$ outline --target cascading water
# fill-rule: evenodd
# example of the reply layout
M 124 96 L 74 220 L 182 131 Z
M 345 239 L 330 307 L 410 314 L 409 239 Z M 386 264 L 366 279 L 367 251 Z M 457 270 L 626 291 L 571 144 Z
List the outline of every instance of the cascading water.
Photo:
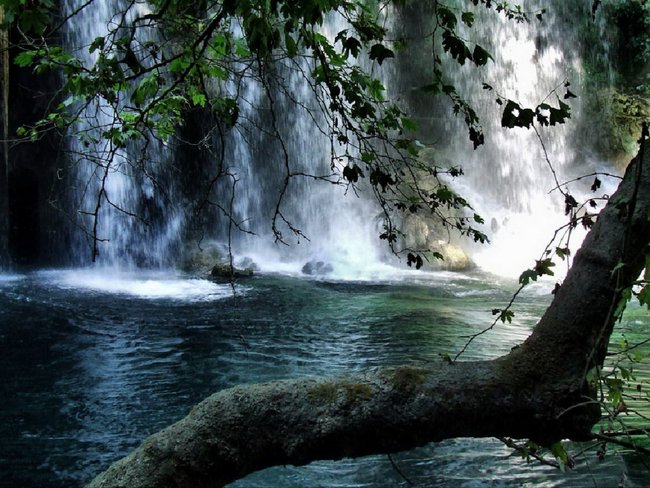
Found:
M 485 146 L 476 152 L 457 146 L 454 151 L 468 166 L 467 187 L 478 209 L 490 219 L 492 245 L 474 254 L 476 261 L 484 269 L 502 274 L 518 275 L 537 260 L 556 230 L 568 222 L 564 214 L 565 197 L 556 187 L 561 183 L 605 168 L 588 158 L 589 142 L 575 140 L 576 125 L 580 123 L 581 98 L 563 99 L 568 92 L 565 82 L 571 82 L 569 89 L 579 93 L 582 73 L 581 60 L 572 49 L 580 43 L 576 33 L 560 30 L 559 11 L 551 8 L 542 23 L 518 23 L 502 18 L 491 24 L 488 50 L 496 54 L 494 62 L 489 64 L 484 80 L 495 89 L 473 97 L 473 102 L 482 113 L 492 114 L 482 119 L 488 135 Z M 558 100 L 571 105 L 572 117 L 566 124 L 534 130 L 525 128 L 505 129 L 500 127 L 500 111 L 504 108 L 495 103 L 495 98 L 500 95 L 519 102 L 522 107 L 534 107 L 543 102 L 558 107 Z M 586 194 L 588 185 L 571 189 L 577 199 Z M 579 244 L 583 236 L 578 230 L 572 244 Z M 544 5 L 526 5 L 534 11 Z M 587 14 L 590 2 L 583 2 Z
M 382 266 L 387 254 L 378 240 L 379 213 L 369 194 L 345 195 L 346 188 L 302 176 L 291 177 L 283 194 L 286 174 L 329 175 L 333 149 L 318 117 L 318 103 L 306 78 L 311 68 L 298 60 L 267 67 L 275 76 L 261 76 L 258 71 L 218 87 L 220 94 L 238 95 L 240 115 L 237 126 L 226 135 L 214 134 L 210 142 L 216 147 L 223 146 L 223 161 L 204 161 L 214 175 L 225 168 L 230 176 L 214 186 L 211 198 L 222 211 L 214 212 L 197 235 L 223 243 L 230 242 L 236 262 L 251 257 L 262 269 L 298 272 L 306 262 L 324 262 L 337 276 L 354 278 Z M 480 267 L 501 274 L 517 274 L 536 258 L 555 228 L 564 223 L 562 194 L 547 195 L 556 184 L 545 160 L 544 148 L 561 181 L 595 169 L 592 162 L 583 161 L 572 139 L 573 130 L 569 125 L 540 132 L 544 147 L 531 129 L 504 130 L 499 126 L 500 114 L 495 93 L 533 107 L 557 88 L 561 97 L 564 80 L 580 81 L 580 58 L 571 54 L 569 32 L 559 32 L 551 8 L 541 25 L 510 22 L 483 8 L 476 9 L 477 25 L 466 33 L 494 54 L 495 60 L 478 73 L 495 91 L 481 90 L 476 70 L 449 65 L 446 74 L 479 111 L 486 133 L 486 145 L 473 152 L 464 128 L 446 111 L 437 113 L 434 127 L 423 128 L 422 140 L 446 139 L 452 142 L 435 146 L 441 157 L 462 164 L 467 174 L 457 184 L 458 191 L 469 198 L 478 211 L 487 218 L 492 245 L 472 251 Z M 76 242 L 76 262 L 90 255 L 88 243 L 97 213 L 99 247 L 100 261 L 111 265 L 157 267 L 176 265 L 190 204 L 179 194 L 174 168 L 180 153 L 151 139 L 145 157 L 138 157 L 139 148 L 132 145 L 115 151 L 105 142 L 73 141 L 71 147 L 77 169 L 75 197 L 86 231 Z M 111 17 L 129 2 L 92 2 L 81 10 L 68 34 L 68 43 L 78 49 L 90 65 L 93 60 L 86 47 L 97 37 L 106 35 Z M 100 129 L 91 132 L 97 138 L 113 119 L 113 109 L 102 100 L 84 112 Z M 385 81 L 397 94 L 402 87 L 427 83 L 404 74 L 399 66 Z M 270 228 L 277 203 L 281 215 L 275 220 L 286 244 L 277 241 Z M 331 18 L 325 30 L 334 34 L 345 27 L 339 19 Z M 65 2 L 66 13 L 76 11 L 84 2 L 78 0 Z M 579 102 L 572 102 L 573 120 L 579 119 Z M 292 233 L 286 222 L 298 229 L 304 236 Z M 503 256 L 508 256 L 508 270 L 504 265 Z
M 239 257 L 249 257 L 264 269 L 296 272 L 306 263 L 322 262 L 338 276 L 357 277 L 362 268 L 366 272 L 380 264 L 378 241 L 378 211 L 367 196 L 345 195 L 347 188 L 324 181 L 317 181 L 308 175 L 321 176 L 332 182 L 336 181 L 331 168 L 332 154 L 335 149 L 326 133 L 325 121 L 308 78 L 312 67 L 302 60 L 290 60 L 268 68 L 274 71 L 273 76 L 245 80 L 242 98 L 247 102 L 240 105 L 240 117 L 244 122 L 230 140 L 229 163 L 241 181 L 235 200 L 234 214 L 246 230 L 255 234 L 238 234 L 234 241 L 234 252 Z M 334 35 L 344 27 L 341 19 L 332 16 L 324 29 Z M 272 234 L 272 224 L 277 204 L 281 214 L 275 220 L 281 239 Z M 287 174 L 299 175 L 285 181 Z M 300 232 L 293 232 L 289 225 Z
M 174 185 L 164 185 L 172 176 L 171 160 L 173 153 L 165 145 L 154 139 L 148 139 L 146 153 L 142 144 L 129 144 L 125 147 L 116 147 L 107 139 L 102 137 L 103 133 L 121 129 L 113 106 L 103 98 L 98 98 L 83 110 L 74 129 L 81 136 L 68 138 L 72 185 L 71 200 L 78 228 L 72 247 L 72 261 L 78 263 L 87 263 L 92 257 L 104 265 L 127 268 L 135 266 L 159 268 L 169 266 L 173 261 L 174 250 L 183 223 L 182 210 L 175 207 Z M 127 19 L 144 12 L 145 6 L 122 0 L 107 2 L 87 2 L 80 0 L 69 0 L 63 3 L 63 14 L 72 15 L 67 25 L 66 39 L 67 47 L 90 67 L 97 61 L 97 52 L 91 53 L 88 48 L 95 39 L 110 36 L 119 21 L 120 12 L 126 12 Z M 165 192 L 160 191 L 160 187 L 166 188 Z
M 486 231 L 492 243 L 471 249 L 472 257 L 481 268 L 498 274 L 516 276 L 533 265 L 553 236 L 554 230 L 568 223 L 564 213 L 565 196 L 557 189 L 558 184 L 608 167 L 590 157 L 591 142 L 587 140 L 576 141 L 577 127 L 587 122 L 581 121 L 581 79 L 584 73 L 579 53 L 581 40 L 571 17 L 589 18 L 591 3 L 580 0 L 574 2 L 556 2 L 549 6 L 547 2 L 527 2 L 525 6 L 531 22 L 517 22 L 483 7 L 474 10 L 476 24 L 462 33 L 465 38 L 486 48 L 494 58 L 485 67 L 459 66 L 451 60 L 446 64 L 445 76 L 478 112 L 486 136 L 484 145 L 474 150 L 461 119 L 439 114 L 441 110 L 452 110 L 425 102 L 423 107 L 413 107 L 430 130 L 421 136 L 426 140 L 434 142 L 437 158 L 463 166 L 466 175 L 452 183 L 458 192 L 469 199 L 473 206 L 487 221 Z M 556 107 L 559 100 L 570 105 L 572 114 L 566 124 L 531 129 L 521 128 L 509 129 L 501 127 L 503 104 L 509 98 L 524 107 L 533 108 L 543 102 Z M 579 200 L 586 194 L 593 179 L 581 187 L 571 187 L 570 192 Z M 537 21 L 533 13 L 542 11 L 542 7 L 547 7 L 542 21 Z M 582 237 L 579 228 L 572 239 L 572 245 L 578 244 Z M 578 98 L 565 99 L 568 89 L 578 94 Z M 401 80 L 402 87 L 415 84 L 412 80 Z M 422 32 L 429 32 L 426 27 L 419 26 Z M 434 118 L 426 110 L 437 114 Z M 415 97 L 417 104 L 423 99 Z M 490 87 L 482 88 L 484 82 Z
M 287 172 L 314 175 L 330 174 L 331 146 L 314 115 L 319 109 L 305 78 L 311 68 L 305 64 L 287 65 L 272 66 L 286 82 L 289 89 L 282 89 L 253 69 L 246 76 L 214 88 L 222 95 L 229 93 L 240 101 L 238 126 L 226 134 L 213 134 L 211 141 L 215 147 L 223 146 L 224 160 L 202 161 L 202 167 L 212 167 L 212 175 L 223 170 L 239 181 L 234 190 L 230 178 L 222 176 L 211 196 L 223 212 L 212 212 L 213 222 L 202 222 L 205 228 L 192 230 L 201 240 L 213 238 L 223 243 L 230 242 L 235 257 L 253 257 L 261 268 L 297 270 L 307 261 L 324 261 L 344 272 L 354 263 L 367 266 L 378 262 L 376 212 L 368 199 L 344 198 L 345 189 L 332 184 L 310 181 L 309 177 L 292 177 L 281 202 L 278 229 L 287 245 L 279 243 L 271 232 L 273 213 L 279 201 Z M 147 150 L 133 143 L 124 148 L 115 148 L 101 136 L 106 131 L 121 128 L 115 121 L 115 109 L 102 98 L 84 110 L 80 122 L 75 128 L 84 138 L 69 138 L 73 172 L 72 206 L 78 214 L 80 230 L 73 245 L 74 262 L 87 262 L 96 244 L 99 263 L 120 267 L 173 267 L 182 257 L 178 244 L 187 223 L 186 217 L 196 204 L 183 199 L 173 167 L 184 163 L 179 152 L 153 139 L 147 141 Z M 70 0 L 63 7 L 66 15 L 74 12 L 66 40 L 69 47 L 90 66 L 98 59 L 87 49 L 96 38 L 108 36 L 119 20 L 118 12 L 127 11 L 127 20 L 141 13 L 127 1 L 85 3 L 80 0 Z M 240 227 L 227 236 L 230 218 Z M 289 228 L 289 223 L 301 232 L 295 235 Z M 229 199 L 236 192 L 231 208 Z M 197 195 L 204 189 L 195 187 Z

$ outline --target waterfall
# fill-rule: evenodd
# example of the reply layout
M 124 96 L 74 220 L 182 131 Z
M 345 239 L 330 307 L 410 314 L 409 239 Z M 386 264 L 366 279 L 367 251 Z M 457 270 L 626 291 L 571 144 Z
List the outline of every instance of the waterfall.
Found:
M 273 75 L 263 78 L 258 76 L 241 81 L 242 87 L 228 86 L 231 92 L 240 89 L 240 118 L 242 122 L 227 141 L 227 164 L 239 181 L 232 214 L 248 233 L 236 233 L 232 244 L 236 259 L 252 260 L 263 269 L 297 272 L 307 263 L 324 263 L 325 268 L 340 276 L 353 277 L 381 264 L 378 238 L 380 225 L 379 211 L 367 193 L 356 196 L 347 187 L 336 184 L 337 178 L 332 175 L 332 153 L 338 149 L 327 136 L 326 121 L 307 77 L 313 68 L 304 60 L 296 58 L 269 67 Z M 345 27 L 340 18 L 332 16 L 323 29 L 333 39 L 337 32 Z M 285 183 L 285 176 L 289 173 L 320 176 L 324 181 L 305 176 L 295 176 Z M 272 225 L 274 215 L 281 237 L 273 234 Z M 283 216 L 275 215 L 276 206 Z
M 120 128 L 114 121 L 115 108 L 101 98 L 84 110 L 80 121 L 74 128 L 83 138 L 69 138 L 71 203 L 79 228 L 72 246 L 74 262 L 87 262 L 96 244 L 99 263 L 121 267 L 165 267 L 177 265 L 182 253 L 180 241 L 188 235 L 203 242 L 213 239 L 223 245 L 228 241 L 236 260 L 251 258 L 262 268 L 297 271 L 308 261 L 322 261 L 344 273 L 353 265 L 369 265 L 378 262 L 376 210 L 368 198 L 345 197 L 346 188 L 334 184 L 315 181 L 307 176 L 293 177 L 283 195 L 285 172 L 325 176 L 330 174 L 331 149 L 329 140 L 322 132 L 323 121 L 314 116 L 319 108 L 304 75 L 312 68 L 297 61 L 270 67 L 289 84 L 287 89 L 251 70 L 244 77 L 211 87 L 221 96 L 228 94 L 239 98 L 239 123 L 227 133 L 209 130 L 206 136 L 216 150 L 204 153 L 184 151 L 183 147 L 163 144 L 153 139 L 146 140 L 146 151 L 141 144 L 131 143 L 124 148 L 114 148 L 100 134 L 111 127 Z M 138 14 L 138 6 L 123 0 L 87 3 L 81 0 L 70 0 L 64 4 L 64 14 L 80 11 L 71 19 L 66 38 L 67 46 L 90 67 L 97 59 L 88 49 L 95 38 L 108 36 L 118 21 L 118 12 L 127 11 L 127 20 Z M 220 177 L 207 198 L 213 206 L 197 204 L 208 180 L 216 175 Z M 281 197 L 281 217 L 276 220 L 284 242 L 279 242 L 271 232 L 273 213 Z M 182 174 L 185 164 L 196 173 L 198 184 L 174 181 L 193 178 Z M 193 218 L 198 206 L 209 217 Z M 182 185 L 196 193 L 187 198 Z M 236 230 L 227 235 L 231 222 Z M 187 247 L 194 246 L 194 240 L 188 239 Z M 216 154 L 223 150 L 223 160 Z M 300 231 L 294 234 L 289 225 Z M 186 161 L 198 157 L 201 161 Z
M 466 183 L 479 210 L 490 219 L 492 245 L 474 253 L 475 260 L 483 269 L 497 273 L 517 276 L 524 270 L 533 266 L 553 237 L 555 231 L 568 223 L 565 214 L 565 195 L 556 187 L 560 184 L 594 172 L 611 171 L 608 164 L 593 155 L 593 142 L 579 137 L 581 126 L 592 123 L 582 119 L 585 81 L 585 72 L 578 46 L 582 43 L 575 21 L 571 23 L 571 15 L 588 18 L 592 3 L 580 0 L 575 2 L 554 2 L 548 8 L 543 21 L 519 24 L 504 19 L 492 24 L 490 50 L 495 53 L 495 62 L 489 64 L 484 80 L 493 87 L 493 91 L 484 91 L 474 103 L 491 116 L 484 118 L 489 135 L 485 147 L 476 152 L 462 151 L 458 152 L 472 170 Z M 524 107 L 534 107 L 543 102 L 558 107 L 559 100 L 570 105 L 572 114 L 565 124 L 537 128 L 539 135 L 526 128 L 504 129 L 500 127 L 500 111 L 504 108 L 494 103 L 494 91 L 518 102 Z M 569 186 L 561 185 L 580 203 L 594 196 L 590 191 L 593 178 Z M 570 243 L 574 252 L 579 246 L 586 232 L 581 226 L 574 230 Z M 544 2 L 529 2 L 526 6 L 534 11 L 545 6 Z M 617 181 L 604 181 L 606 193 L 611 194 Z M 567 94 L 577 94 L 577 98 L 564 99 Z M 564 245 L 557 241 L 553 246 Z
M 428 131 L 420 136 L 433 143 L 437 159 L 463 166 L 465 175 L 453 183 L 457 191 L 468 198 L 473 206 L 487 221 L 486 231 L 491 241 L 490 245 L 470 246 L 472 257 L 482 269 L 503 275 L 517 276 L 539 259 L 555 230 L 566 224 L 564 195 L 556 188 L 558 184 L 609 167 L 591 155 L 592 141 L 577 138 L 582 127 L 590 122 L 581 120 L 584 70 L 579 52 L 582 41 L 575 29 L 576 17 L 588 20 L 591 3 L 580 0 L 572 2 L 526 2 L 531 22 L 520 23 L 482 7 L 473 10 L 476 17 L 475 25 L 461 34 L 471 43 L 476 42 L 487 49 L 495 58 L 484 67 L 458 66 L 453 60 L 446 63 L 445 76 L 478 112 L 485 134 L 485 144 L 474 151 L 462 119 L 438 114 L 451 111 L 450 107 L 422 100 L 422 95 L 415 95 L 410 101 Z M 538 127 L 539 137 L 533 129 L 501 127 L 502 106 L 496 100 L 512 99 L 523 107 L 532 108 L 543 102 L 558 107 L 558 95 L 562 102 L 570 104 L 572 114 L 567 123 L 550 127 Z M 586 196 L 593 179 L 569 190 L 578 201 Z M 584 234 L 577 228 L 571 244 L 579 244 Z M 534 14 L 547 7 L 542 21 L 537 21 Z M 568 90 L 579 96 L 570 100 L 563 99 Z M 415 82 L 402 79 L 401 87 Z M 410 77 L 423 75 L 415 71 Z
M 116 147 L 101 135 L 104 131 L 121 129 L 115 117 L 115 108 L 103 98 L 98 98 L 85 108 L 73 130 L 81 137 L 68 137 L 70 173 L 67 177 L 72 188 L 70 192 L 72 214 L 78 228 L 71 247 L 71 260 L 76 263 L 87 263 L 96 251 L 96 260 L 101 264 L 127 268 L 135 266 L 159 268 L 168 266 L 174 261 L 174 247 L 180 236 L 183 220 L 182 210 L 176 206 L 177 199 L 174 184 L 165 184 L 173 181 L 172 151 L 159 141 L 151 138 L 144 143 L 131 143 L 123 147 Z M 143 4 L 121 0 L 94 2 L 79 0 L 69 0 L 63 3 L 64 16 L 78 11 L 68 22 L 65 41 L 67 47 L 90 67 L 97 61 L 97 52 L 89 53 L 89 47 L 96 38 L 109 36 L 109 30 L 116 28 L 120 12 L 127 12 L 127 19 L 144 12 Z
M 247 76 L 211 87 L 222 96 L 239 97 L 239 123 L 227 133 L 207 130 L 206 140 L 219 150 L 184 154 L 182 148 L 148 139 L 145 153 L 142 145 L 132 144 L 116 150 L 100 137 L 100 130 L 76 127 L 90 136 L 84 140 L 70 139 L 73 173 L 72 205 L 85 232 L 78 232 L 73 259 L 77 263 L 89 257 L 95 220 L 100 262 L 117 266 L 172 267 L 178 264 L 183 247 L 214 240 L 222 247 L 228 242 L 236 263 L 255 263 L 263 270 L 299 272 L 305 264 L 321 262 L 337 276 L 355 278 L 381 268 L 391 259 L 378 238 L 381 216 L 368 190 L 357 195 L 345 187 L 303 176 L 293 176 L 283 190 L 287 173 L 329 177 L 333 146 L 322 132 L 324 121 L 305 75 L 311 71 L 304 61 L 292 60 L 266 67 L 274 76 L 248 71 Z M 513 99 L 525 106 L 535 106 L 554 90 L 562 97 L 567 79 L 574 83 L 571 89 L 580 95 L 581 59 L 572 53 L 572 44 L 580 41 L 561 29 L 550 8 L 543 23 L 516 23 L 478 6 L 476 27 L 465 34 L 488 49 L 495 57 L 483 70 L 449 64 L 446 73 L 481 115 L 487 144 L 474 152 L 463 127 L 440 102 L 425 101 L 412 88 L 428 83 L 408 63 L 424 63 L 416 41 L 409 52 L 400 52 L 396 66 L 384 76 L 390 92 L 404 98 L 403 103 L 413 109 L 422 126 L 418 137 L 434 146 L 437 159 L 461 164 L 467 174 L 454 185 L 487 220 L 492 245 L 471 250 L 479 266 L 500 274 L 517 274 L 532 264 L 556 227 L 564 223 L 562 193 L 550 192 L 556 185 L 545 159 L 546 153 L 561 181 L 602 168 L 573 140 L 580 117 L 580 98 L 572 102 L 573 120 L 564 126 L 540 130 L 543 147 L 533 130 L 500 128 L 500 108 L 494 101 L 499 96 Z M 127 7 L 131 17 L 143 4 L 117 0 L 110 2 L 90 2 L 71 22 L 66 41 L 90 66 L 94 60 L 87 47 L 97 37 L 106 35 L 116 12 Z M 103 130 L 113 122 L 113 108 L 102 99 L 84 111 L 84 117 Z M 207 195 L 207 209 L 187 197 L 194 175 L 203 181 L 199 194 L 214 175 L 220 176 Z M 396 22 L 405 22 L 411 32 L 426 32 L 426 15 L 414 20 L 403 12 Z M 335 17 L 324 28 L 332 37 L 345 26 Z M 69 0 L 63 6 L 68 14 L 87 2 Z M 281 215 L 275 214 L 281 241 L 271 231 L 276 206 Z M 192 216 L 199 206 L 204 210 L 203 218 Z M 490 91 L 481 89 L 482 80 L 494 88 Z

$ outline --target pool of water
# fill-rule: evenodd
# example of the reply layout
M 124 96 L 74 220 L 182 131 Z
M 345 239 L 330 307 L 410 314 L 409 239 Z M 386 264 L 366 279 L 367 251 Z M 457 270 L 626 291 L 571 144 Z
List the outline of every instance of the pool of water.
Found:
M 371 281 L 325 281 L 273 274 L 257 276 L 236 286 L 165 273 L 121 273 L 105 270 L 51 270 L 16 274 L 0 274 L 0 482 L 0 487 L 51 488 L 81 486 L 103 469 L 138 445 L 145 437 L 185 415 L 195 403 L 216 390 L 239 384 L 302 376 L 331 374 L 416 361 L 438 361 L 441 354 L 457 352 L 468 335 L 481 329 L 492 320 L 491 309 L 505 305 L 515 284 L 483 275 L 445 273 L 395 274 L 396 278 Z M 565 475 L 547 467 L 527 463 L 494 439 L 454 439 L 392 456 L 403 477 L 386 455 L 334 462 L 316 462 L 304 467 L 278 467 L 256 473 L 231 485 L 235 487 L 364 487 L 409 486 L 404 477 L 420 487 L 545 486 L 616 486 L 624 478 L 628 487 L 650 485 L 650 477 L 631 454 L 616 453 L 599 462 L 594 451 L 582 455 L 575 470 Z M 525 338 L 550 299 L 551 283 L 530 288 L 516 308 L 516 321 L 498 327 L 475 342 L 465 355 L 466 359 L 497 357 Z M 632 319 L 648 326 L 647 314 L 636 313 Z

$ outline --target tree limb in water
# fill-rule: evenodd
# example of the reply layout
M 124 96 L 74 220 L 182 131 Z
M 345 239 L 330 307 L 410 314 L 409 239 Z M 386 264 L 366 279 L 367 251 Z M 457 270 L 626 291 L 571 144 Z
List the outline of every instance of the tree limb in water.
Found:
M 337 377 L 306 378 L 235 387 L 214 394 L 193 408 L 187 417 L 148 438 L 139 448 L 98 476 L 89 487 L 219 487 L 255 471 L 275 465 L 303 465 L 313 461 L 401 451 L 452 437 L 496 437 L 529 438 L 545 446 L 567 437 L 576 441 L 592 439 L 591 428 L 600 419 L 600 409 L 590 385 L 585 380 L 588 371 L 603 361 L 622 291 L 633 284 L 644 266 L 650 234 L 650 150 L 644 156 L 636 158 L 582 245 L 566 278 L 530 337 L 508 355 L 490 361 L 443 363 L 374 370 Z

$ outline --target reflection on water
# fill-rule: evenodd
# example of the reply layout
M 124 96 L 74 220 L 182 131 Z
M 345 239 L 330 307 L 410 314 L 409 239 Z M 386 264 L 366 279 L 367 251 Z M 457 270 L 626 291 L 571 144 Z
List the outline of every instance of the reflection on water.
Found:
M 192 405 L 216 390 L 239 384 L 306 375 L 335 374 L 343 371 L 439 359 L 439 354 L 456 352 L 467 335 L 477 331 L 492 319 L 490 309 L 504 305 L 509 298 L 509 285 L 478 277 L 446 273 L 413 280 L 348 283 L 304 280 L 279 276 L 257 276 L 233 293 L 230 286 L 166 275 L 99 276 L 75 271 L 50 271 L 0 277 L 0 397 L 4 399 L 0 412 L 0 487 L 67 487 L 81 485 L 116 458 L 126 454 L 146 436 L 187 414 Z M 521 486 L 527 484 L 554 486 L 616 486 L 626 470 L 626 458 L 613 456 L 598 464 L 594 455 L 586 455 L 578 469 L 566 477 L 548 468 L 526 464 L 494 440 L 456 439 L 395 455 L 395 461 L 416 486 Z M 300 468 L 272 468 L 233 484 L 238 487 L 308 487 L 407 486 L 385 455 L 360 459 L 316 463 Z M 526 336 L 549 297 L 544 284 L 529 292 L 517 309 L 517 320 L 481 337 L 469 351 L 467 358 L 490 357 L 505 353 Z M 647 315 L 634 316 L 648 328 Z

